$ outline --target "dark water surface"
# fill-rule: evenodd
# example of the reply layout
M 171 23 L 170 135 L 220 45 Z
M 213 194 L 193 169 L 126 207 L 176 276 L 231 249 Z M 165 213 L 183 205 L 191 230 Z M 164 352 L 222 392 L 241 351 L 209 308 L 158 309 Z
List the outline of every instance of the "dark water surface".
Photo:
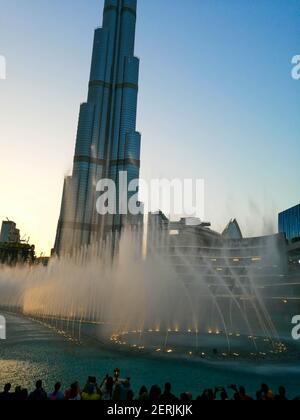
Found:
M 234 384 L 245 384 L 249 392 L 254 394 L 262 382 L 266 382 L 275 389 L 282 384 L 286 385 L 290 398 L 300 394 L 300 368 L 297 361 L 283 359 L 270 362 L 264 361 L 209 362 L 205 361 L 183 359 L 177 360 L 172 357 L 152 357 L 145 355 L 118 351 L 105 346 L 98 342 L 89 340 L 80 345 L 68 340 L 42 325 L 30 320 L 10 314 L 5 314 L 7 321 L 7 340 L 0 342 L 0 384 L 1 388 L 6 382 L 11 382 L 13 386 L 20 385 L 31 389 L 37 379 L 42 378 L 48 391 L 56 381 L 61 381 L 65 388 L 77 379 L 83 385 L 89 375 L 97 376 L 99 383 L 107 373 L 111 374 L 116 366 L 121 369 L 122 377 L 131 377 L 133 386 L 136 391 L 144 384 L 148 386 L 157 383 L 162 386 L 167 381 L 172 382 L 175 393 L 190 391 L 196 397 L 204 388 Z

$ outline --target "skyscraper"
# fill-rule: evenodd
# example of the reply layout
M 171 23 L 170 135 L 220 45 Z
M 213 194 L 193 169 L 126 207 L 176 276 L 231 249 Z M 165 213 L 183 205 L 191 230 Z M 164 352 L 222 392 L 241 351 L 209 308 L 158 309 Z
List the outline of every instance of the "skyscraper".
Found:
M 96 202 L 97 198 L 96 185 L 99 180 L 106 178 L 114 180 L 118 191 L 118 176 L 120 171 L 127 172 L 128 182 L 139 177 L 141 137 L 136 130 L 136 119 L 138 90 L 139 60 L 134 55 L 136 16 L 137 0 L 105 0 L 103 19 L 103 27 L 95 30 L 94 42 L 87 102 L 81 105 L 80 110 L 73 168 L 73 174 L 65 179 L 60 216 L 58 224 L 55 246 L 55 252 L 59 254 L 81 246 L 90 244 L 102 238 L 108 232 L 119 230 L 124 223 L 124 217 L 119 214 L 100 216 L 96 210 Z

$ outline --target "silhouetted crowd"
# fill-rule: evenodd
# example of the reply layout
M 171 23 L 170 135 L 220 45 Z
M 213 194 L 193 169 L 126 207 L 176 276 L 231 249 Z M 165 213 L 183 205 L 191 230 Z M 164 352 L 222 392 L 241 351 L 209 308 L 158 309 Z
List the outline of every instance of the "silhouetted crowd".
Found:
M 288 399 L 285 387 L 279 386 L 278 393 L 274 393 L 267 384 L 262 384 L 255 397 L 248 394 L 244 386 L 231 385 L 226 389 L 222 387 L 204 390 L 202 394 L 193 399 L 193 394 L 186 392 L 177 397 L 172 392 L 172 387 L 170 383 L 166 383 L 163 390 L 158 385 L 154 385 L 149 389 L 144 385 L 137 394 L 132 390 L 130 378 L 121 379 L 120 373 L 120 369 L 115 369 L 113 376 L 107 375 L 99 385 L 95 377 L 89 377 L 83 389 L 81 389 L 79 383 L 74 381 L 67 390 L 62 391 L 61 383 L 56 383 L 52 391 L 47 393 L 43 386 L 43 382 L 40 380 L 36 382 L 36 386 L 34 391 L 30 392 L 26 389 L 18 386 L 12 392 L 12 384 L 6 384 L 2 393 L 0 393 L 0 401 L 44 401 L 48 400 L 53 401 L 77 401 L 81 400 L 88 401 L 100 401 L 131 402 L 135 401 L 142 402 L 152 402 L 162 404 L 166 404 L 179 402 L 185 404 L 195 400 L 198 401 L 213 401 L 217 400 L 226 401 L 288 401 Z M 293 400 L 300 400 L 299 396 Z

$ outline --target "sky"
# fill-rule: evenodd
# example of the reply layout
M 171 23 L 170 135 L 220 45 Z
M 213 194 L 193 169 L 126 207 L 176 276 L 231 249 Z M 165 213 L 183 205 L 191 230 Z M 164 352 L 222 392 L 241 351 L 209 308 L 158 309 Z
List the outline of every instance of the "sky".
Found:
M 299 174 L 300 138 L 300 82 L 291 77 L 292 57 L 300 53 L 300 0 L 139 0 L 136 41 L 136 55 L 141 59 L 137 129 L 142 133 L 142 177 L 149 180 L 153 178 L 202 178 L 205 182 L 205 216 L 215 230 L 221 231 L 231 218 L 237 218 L 245 236 L 277 232 L 277 213 L 300 202 Z M 7 80 L 0 80 L 0 221 L 7 217 L 15 221 L 22 231 L 37 247 L 37 252 L 48 254 L 54 243 L 64 176 L 71 172 L 80 103 L 86 99 L 94 29 L 102 24 L 103 0 L 0 0 L 0 55 L 5 57 L 7 65 Z

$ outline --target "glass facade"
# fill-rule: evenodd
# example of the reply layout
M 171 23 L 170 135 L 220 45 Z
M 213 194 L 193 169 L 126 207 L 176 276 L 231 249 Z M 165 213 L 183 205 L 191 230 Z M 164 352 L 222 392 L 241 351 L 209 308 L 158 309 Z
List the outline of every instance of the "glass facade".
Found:
M 103 26 L 95 31 L 87 102 L 81 105 L 80 110 L 74 160 L 73 173 L 65 182 L 61 211 L 56 237 L 55 250 L 57 254 L 87 245 L 98 240 L 107 232 L 118 229 L 123 225 L 122 217 L 117 214 L 112 217 L 102 217 L 97 214 L 96 207 L 96 185 L 102 178 L 108 178 L 116 182 L 117 194 L 119 189 L 119 172 L 127 171 L 129 183 L 132 179 L 139 179 L 140 163 L 141 136 L 136 130 L 139 69 L 139 60 L 134 55 L 136 16 L 137 0 L 105 0 L 103 19 Z
M 300 204 L 279 214 L 279 232 L 285 234 L 287 239 L 291 241 L 292 240 L 298 238 L 300 238 Z

